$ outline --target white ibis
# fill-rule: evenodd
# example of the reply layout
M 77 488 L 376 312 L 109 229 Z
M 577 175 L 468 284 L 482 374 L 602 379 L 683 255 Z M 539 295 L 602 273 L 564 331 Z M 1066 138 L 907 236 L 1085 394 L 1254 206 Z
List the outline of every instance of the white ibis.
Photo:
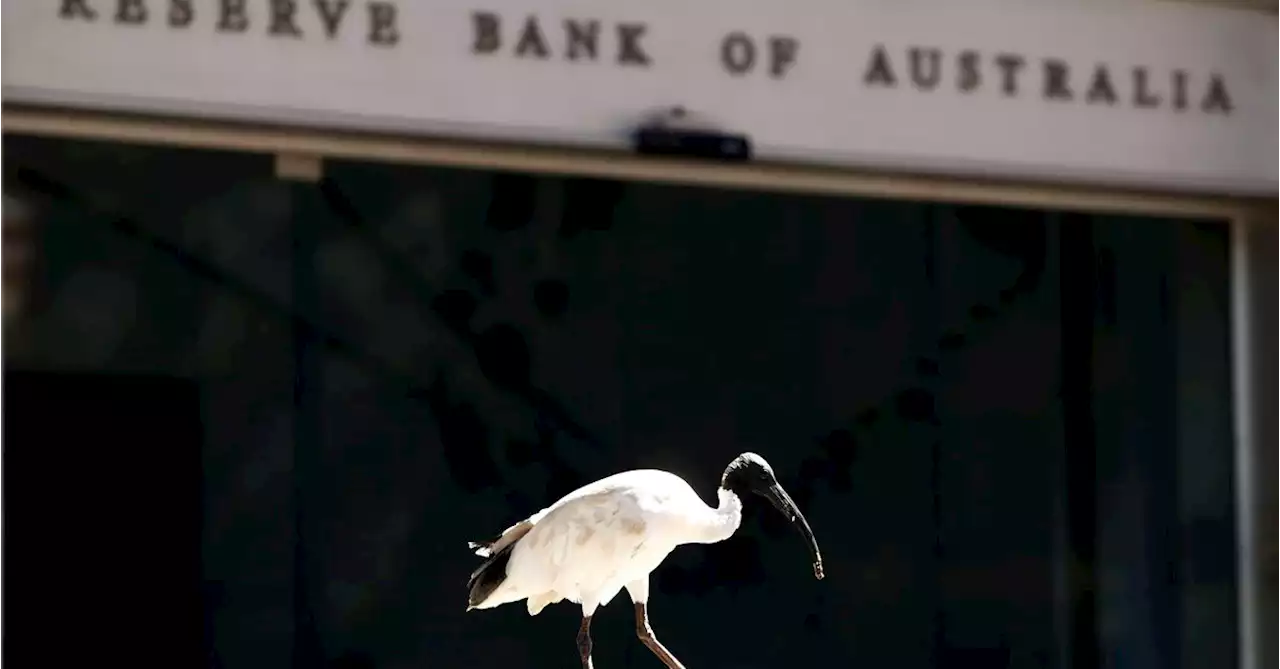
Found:
M 610 602 L 625 586 L 634 604 L 637 637 L 670 669 L 683 669 L 683 665 L 655 638 L 646 616 L 650 574 L 679 544 L 712 544 L 729 538 L 740 526 L 744 495 L 749 491 L 765 497 L 799 529 L 812 555 L 814 574 L 820 580 L 824 575 L 820 551 L 807 521 L 777 480 L 770 465 L 757 454 L 745 453 L 732 460 L 724 472 L 718 492 L 719 507 L 709 508 L 681 477 L 661 470 L 637 470 L 620 473 L 584 486 L 486 542 L 471 542 L 471 549 L 486 561 L 470 575 L 468 611 L 524 600 L 530 615 L 536 615 L 546 606 L 566 599 L 581 605 L 583 616 L 576 642 L 584 669 L 592 669 L 590 623 L 597 608 Z

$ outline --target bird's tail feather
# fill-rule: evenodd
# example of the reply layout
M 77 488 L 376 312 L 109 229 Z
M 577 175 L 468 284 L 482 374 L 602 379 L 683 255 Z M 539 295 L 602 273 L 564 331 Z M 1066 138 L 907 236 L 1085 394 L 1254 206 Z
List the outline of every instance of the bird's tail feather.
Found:
M 473 543 L 469 544 L 476 553 L 487 559 L 470 576 L 467 586 L 469 591 L 468 610 L 477 607 L 490 597 L 505 580 L 507 576 L 507 568 L 512 550 L 518 542 L 513 542 L 505 546 L 495 554 L 489 555 L 489 550 L 485 545 Z

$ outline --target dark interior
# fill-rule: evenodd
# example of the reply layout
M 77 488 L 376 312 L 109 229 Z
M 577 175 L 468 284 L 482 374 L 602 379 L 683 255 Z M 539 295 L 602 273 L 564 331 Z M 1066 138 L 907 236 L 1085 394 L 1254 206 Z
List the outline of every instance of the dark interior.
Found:
M 191 380 L 123 374 L 6 371 L 4 377 L 6 494 L 5 541 L 6 619 L 6 652 L 62 664 L 80 658 L 86 647 L 134 666 L 196 666 L 203 637 L 200 548 L 202 524 L 201 423 L 198 385 Z M 161 644 L 144 643 L 155 636 L 174 641 Z
M 1227 233 L 1221 222 L 1157 220 L 1016 209 L 767 193 L 461 170 L 332 163 L 320 185 L 277 182 L 265 157 L 6 137 L 5 188 L 32 203 L 41 257 L 27 278 L 30 300 L 6 333 L 6 579 L 27 564 L 41 587 L 5 595 L 7 611 L 56 593 L 47 615 L 10 616 L 5 641 L 22 644 L 21 629 L 87 628 L 111 657 L 161 657 L 147 644 L 161 629 L 204 659 L 169 657 L 169 666 L 564 667 L 576 661 L 577 606 L 562 603 L 531 619 L 520 604 L 465 614 L 464 585 L 476 559 L 465 549 L 583 484 L 626 468 L 657 467 L 681 474 L 712 504 L 720 470 L 742 450 L 764 454 L 807 516 L 827 558 L 827 580 L 814 582 L 802 546 L 776 514 L 750 504 L 740 533 L 722 544 L 679 548 L 655 573 L 649 615 L 662 642 L 690 667 L 1232 667 L 1236 646 Z M 622 598 L 600 612 L 594 629 L 598 667 L 660 666 L 636 638 Z M 150 603 L 151 619 L 122 619 L 111 604 L 121 598 Z

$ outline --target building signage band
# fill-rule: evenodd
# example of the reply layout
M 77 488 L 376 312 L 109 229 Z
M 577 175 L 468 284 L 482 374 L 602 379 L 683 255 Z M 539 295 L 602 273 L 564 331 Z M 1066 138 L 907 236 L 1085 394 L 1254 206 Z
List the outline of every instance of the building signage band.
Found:
M 753 139 L 760 159 L 890 169 L 1272 196 L 1276 194 L 1276 25 L 1246 13 L 1179 6 L 1100 7 L 1011 5 L 993 0 L 909 3 L 806 0 L 797 5 L 761 0 L 655 0 L 638 7 L 629 3 L 539 0 L 508 9 L 502 1 L 441 0 L 425 3 L 384 0 L 58 0 L 46 3 L 7 3 L 4 8 L 4 90 L 6 101 L 275 122 L 334 128 L 620 147 L 636 121 L 659 108 L 681 105 Z

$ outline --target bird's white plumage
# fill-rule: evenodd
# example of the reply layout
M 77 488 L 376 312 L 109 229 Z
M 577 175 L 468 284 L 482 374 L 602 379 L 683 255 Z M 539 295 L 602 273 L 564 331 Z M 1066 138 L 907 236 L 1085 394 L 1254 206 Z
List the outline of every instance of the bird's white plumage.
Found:
M 529 615 L 535 615 L 546 606 L 562 599 L 580 603 L 586 615 L 613 599 L 625 586 L 637 603 L 648 599 L 647 577 L 676 546 L 689 543 L 713 543 L 731 536 L 741 522 L 741 501 L 733 494 L 721 488 L 718 508 L 710 508 L 682 478 L 661 470 L 634 470 L 613 475 L 582 487 L 509 529 L 486 551 L 494 553 L 516 541 L 508 562 L 505 580 L 483 601 L 474 606 L 481 609 L 526 599 Z

